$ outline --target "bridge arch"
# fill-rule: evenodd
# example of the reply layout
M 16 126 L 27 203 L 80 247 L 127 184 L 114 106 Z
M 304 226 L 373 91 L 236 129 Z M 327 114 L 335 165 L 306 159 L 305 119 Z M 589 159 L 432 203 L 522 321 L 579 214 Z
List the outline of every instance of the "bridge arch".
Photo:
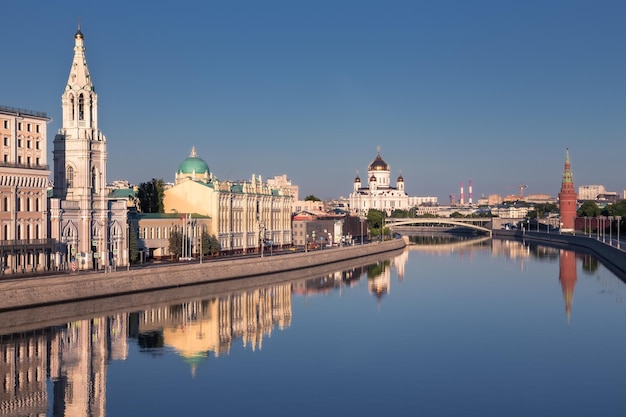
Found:
M 469 218 L 467 219 L 455 218 L 400 218 L 402 219 L 395 218 L 387 218 L 384 225 L 392 230 L 396 227 L 401 226 L 406 226 L 420 224 L 439 224 L 452 225 L 477 230 L 485 233 L 491 236 L 492 232 L 491 229 L 475 224 L 476 222 L 487 223 L 491 221 L 491 219 L 483 219 Z

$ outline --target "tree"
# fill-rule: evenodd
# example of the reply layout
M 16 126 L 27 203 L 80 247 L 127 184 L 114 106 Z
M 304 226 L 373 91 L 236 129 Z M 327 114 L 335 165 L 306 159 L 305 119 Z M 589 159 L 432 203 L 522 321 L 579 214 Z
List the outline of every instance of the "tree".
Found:
M 305 197 L 304 201 L 321 201 L 321 199 L 313 195 L 309 195 Z
M 138 241 L 138 230 L 134 227 L 137 223 L 131 223 L 129 226 L 129 259 L 131 263 L 137 262 L 139 258 Z
M 207 256 L 214 255 L 218 254 L 221 249 L 221 244 L 220 246 L 219 241 L 215 235 L 209 235 L 207 231 L 203 230 L 201 235 L 202 253 L 203 256 Z
M 601 210 L 600 209 L 595 202 L 591 201 L 585 201 L 577 211 L 577 216 L 580 217 L 596 217 L 600 215 L 601 214 Z
M 177 230 L 173 230 L 170 234 L 168 241 L 168 249 L 169 253 L 173 254 L 176 260 L 182 255 L 182 250 L 183 238 L 182 234 Z
M 151 181 L 142 183 L 138 186 L 137 198 L 139 201 L 139 210 L 144 213 L 164 213 L 163 199 L 164 197 L 164 181 L 161 179 L 157 179 L 153 178 Z

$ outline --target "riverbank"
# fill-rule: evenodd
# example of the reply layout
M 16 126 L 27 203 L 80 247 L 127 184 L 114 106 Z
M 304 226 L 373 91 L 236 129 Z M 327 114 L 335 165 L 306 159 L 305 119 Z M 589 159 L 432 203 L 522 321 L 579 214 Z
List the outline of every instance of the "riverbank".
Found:
M 552 245 L 571 250 L 585 251 L 593 255 L 597 258 L 618 277 L 626 282 L 626 252 L 622 250 L 594 238 L 581 235 L 577 235 L 537 232 L 501 230 L 493 230 L 492 238 L 523 240 Z
M 225 261 L 163 266 L 110 273 L 81 273 L 19 279 L 9 279 L 0 281 L 0 311 L 8 311 L 69 302 L 90 300 L 119 295 L 125 295 L 151 291 L 185 287 L 231 280 L 298 271 L 353 260 L 403 249 L 406 245 L 405 239 L 395 239 L 389 241 L 309 252 L 275 256 L 269 256 Z

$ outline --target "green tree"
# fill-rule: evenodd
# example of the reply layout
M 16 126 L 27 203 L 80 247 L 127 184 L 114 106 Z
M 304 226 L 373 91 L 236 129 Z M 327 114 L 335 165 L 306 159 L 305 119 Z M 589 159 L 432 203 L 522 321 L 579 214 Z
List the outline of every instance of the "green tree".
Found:
M 394 218 L 406 218 L 410 217 L 410 212 L 406 210 L 398 209 L 392 211 L 389 217 Z
M 139 258 L 138 239 L 138 232 L 136 223 L 129 223 L 129 259 L 131 263 L 137 262 Z
M 589 201 L 585 201 L 577 211 L 577 216 L 580 217 L 596 217 L 600 215 L 601 214 L 601 210 L 600 209 L 595 202 Z
M 305 197 L 304 201 L 321 201 L 321 199 L 313 195 L 309 195 Z
M 174 258 L 177 259 L 182 255 L 182 250 L 183 238 L 182 234 L 177 230 L 173 230 L 170 234 L 168 241 L 168 250 L 170 254 L 174 255 Z
M 219 241 L 215 235 L 211 235 L 205 230 L 203 230 L 201 235 L 202 255 L 205 256 L 214 255 L 218 254 L 221 249 L 221 244 L 220 246 Z
M 163 203 L 164 193 L 164 181 L 161 179 L 157 179 L 153 178 L 151 181 L 142 183 L 138 186 L 137 198 L 139 202 L 139 208 L 142 213 L 164 213 L 164 207 Z

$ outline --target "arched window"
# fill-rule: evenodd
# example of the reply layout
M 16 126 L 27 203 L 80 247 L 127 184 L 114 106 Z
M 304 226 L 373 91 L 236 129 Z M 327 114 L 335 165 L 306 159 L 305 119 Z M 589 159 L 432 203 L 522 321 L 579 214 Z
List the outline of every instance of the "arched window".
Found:
M 30 198 L 26 198 L 26 211 L 29 212 L 31 211 L 31 200 Z
M 78 116 L 79 120 L 84 120 L 84 97 L 82 93 L 79 95 L 78 104 Z
M 38 212 L 40 211 L 40 199 L 37 197 L 35 200 L 35 211 Z
M 73 167 L 69 166 L 67 168 L 66 174 L 66 178 L 67 188 L 72 188 L 74 185 L 74 172 Z
M 70 99 L 71 115 L 70 114 L 71 119 L 69 120 L 74 120 L 75 118 L 75 103 L 74 96 L 72 95 L 70 95 Z

